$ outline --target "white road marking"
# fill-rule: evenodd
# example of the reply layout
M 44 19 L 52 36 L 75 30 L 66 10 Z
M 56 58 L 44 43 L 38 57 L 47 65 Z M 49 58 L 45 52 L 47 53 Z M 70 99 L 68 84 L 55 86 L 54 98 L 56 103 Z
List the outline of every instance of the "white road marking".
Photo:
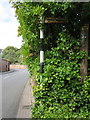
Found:
M 6 79 L 10 77 L 11 76 L 7 76 L 2 79 Z

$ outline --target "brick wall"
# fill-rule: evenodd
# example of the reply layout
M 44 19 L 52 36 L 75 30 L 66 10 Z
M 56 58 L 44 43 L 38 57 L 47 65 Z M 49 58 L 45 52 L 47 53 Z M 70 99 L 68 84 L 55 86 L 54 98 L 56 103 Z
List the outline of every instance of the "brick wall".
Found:
M 10 65 L 10 69 L 27 69 L 26 65 Z
M 10 70 L 10 62 L 6 60 L 2 59 L 0 61 L 0 72 L 5 72 Z

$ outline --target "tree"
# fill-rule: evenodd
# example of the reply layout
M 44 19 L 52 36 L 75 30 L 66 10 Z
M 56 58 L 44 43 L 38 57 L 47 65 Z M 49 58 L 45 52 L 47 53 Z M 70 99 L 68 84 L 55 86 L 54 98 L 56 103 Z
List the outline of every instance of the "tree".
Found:
M 16 13 L 18 21 L 19 21 L 20 25 L 18 29 L 18 34 L 22 36 L 24 44 L 23 43 L 24 52 L 27 57 L 26 56 L 26 61 L 28 61 L 27 59 L 31 58 L 29 56 L 29 55 L 34 52 L 38 53 L 36 55 L 40 54 L 39 53 L 39 31 L 42 26 L 41 27 L 40 21 L 40 17 L 43 16 L 46 18 L 48 17 L 63 18 L 67 20 L 68 22 L 68 24 L 44 24 L 44 35 L 45 51 L 57 46 L 56 41 L 58 38 L 59 33 L 64 30 L 65 31 L 66 31 L 76 38 L 80 38 L 80 32 L 81 26 L 85 23 L 89 23 L 90 19 L 90 2 L 88 3 L 83 3 L 77 2 L 79 3 L 67 2 L 47 2 L 41 2 L 37 3 L 33 2 L 15 2 L 17 3 L 13 3 L 13 5 L 16 9 Z
M 11 46 L 9 46 L 5 48 L 2 53 L 2 58 L 3 58 L 10 61 L 12 65 L 13 64 L 18 63 L 20 54 L 19 49 L 16 49 L 18 48 Z
M 70 2 L 41 2 L 37 3 L 31 2 L 24 2 L 22 3 L 18 2 L 13 4 L 13 5 L 16 9 L 16 14 L 20 24 L 18 31 L 19 35 L 22 35 L 24 44 L 22 45 L 24 55 L 26 56 L 25 59 L 28 65 L 30 72 L 32 72 L 36 77 L 37 86 L 35 87 L 34 92 L 36 103 L 35 101 L 35 106 L 33 110 L 33 117 L 38 118 L 59 118 L 57 117 L 64 118 L 89 118 L 90 116 L 90 111 L 89 98 L 90 88 L 89 90 L 90 84 L 90 78 L 87 78 L 86 81 L 81 82 L 80 71 L 80 64 L 85 54 L 84 52 L 80 51 L 80 32 L 81 28 L 85 23 L 89 23 L 90 21 L 90 2 L 86 3 L 74 2 L 76 3 Z M 39 72 L 39 43 L 40 45 L 39 38 L 39 32 L 41 27 L 45 27 L 44 28 L 44 32 L 45 54 L 46 59 L 45 60 L 45 68 L 44 66 L 45 73 L 42 74 L 42 82 L 40 78 L 41 74 Z M 40 23 L 40 16 L 44 16 L 45 20 L 47 17 L 60 18 L 64 18 L 67 22 L 68 20 L 68 24 L 45 24 L 42 26 Z M 31 57 L 31 53 L 33 53 L 32 55 Z M 64 31 L 64 33 L 61 32 Z

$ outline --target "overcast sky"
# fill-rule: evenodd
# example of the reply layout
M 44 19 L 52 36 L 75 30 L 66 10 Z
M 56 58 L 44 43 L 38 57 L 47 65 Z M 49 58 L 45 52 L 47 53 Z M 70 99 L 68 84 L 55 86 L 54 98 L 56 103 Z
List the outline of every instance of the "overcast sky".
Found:
M 22 39 L 21 37 L 17 37 L 17 33 L 18 35 L 17 31 L 19 23 L 18 22 L 15 16 L 15 12 L 14 8 L 11 7 L 10 3 L 7 2 L 10 0 L 0 0 L 0 48 L 3 49 L 7 47 L 8 46 L 13 46 L 19 48 L 21 47 L 22 41 L 21 43 Z

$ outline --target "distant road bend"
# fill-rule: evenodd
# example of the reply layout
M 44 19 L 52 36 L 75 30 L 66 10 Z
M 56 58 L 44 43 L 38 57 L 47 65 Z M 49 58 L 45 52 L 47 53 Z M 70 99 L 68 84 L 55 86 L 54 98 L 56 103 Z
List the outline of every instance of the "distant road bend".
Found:
M 15 69 L 15 71 L 10 73 L 4 74 L 2 76 L 2 117 L 5 118 L 16 118 L 18 107 L 20 100 L 24 87 L 26 83 L 29 78 L 29 71 L 28 73 L 27 69 Z

